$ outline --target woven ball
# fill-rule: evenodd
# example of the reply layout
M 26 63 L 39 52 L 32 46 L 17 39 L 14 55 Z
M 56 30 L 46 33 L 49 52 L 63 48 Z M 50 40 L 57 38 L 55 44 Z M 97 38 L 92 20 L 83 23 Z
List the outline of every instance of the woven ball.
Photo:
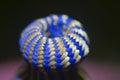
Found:
M 72 19 L 74 18 L 69 17 L 66 15 L 49 15 L 49 16 L 38 19 L 29 24 L 23 31 L 21 34 L 21 36 L 19 42 L 20 46 L 20 50 L 26 61 L 36 68 L 45 69 L 45 70 L 56 69 L 63 69 L 68 67 L 72 67 L 77 63 L 83 59 L 89 52 L 89 40 L 86 32 L 84 28 L 79 21 Z

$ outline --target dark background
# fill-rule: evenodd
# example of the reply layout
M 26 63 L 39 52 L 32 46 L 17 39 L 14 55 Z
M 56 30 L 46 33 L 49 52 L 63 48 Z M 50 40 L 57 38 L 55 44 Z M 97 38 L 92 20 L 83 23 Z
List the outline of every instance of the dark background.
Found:
M 119 2 L 114 0 L 113 1 L 111 0 L 79 0 L 78 1 L 74 0 L 63 1 L 59 0 L 47 0 L 49 1 L 41 0 L 28 1 L 26 0 L 23 1 L 19 0 L 11 0 L 7 1 L 1 1 L 0 4 L 0 23 L 2 23 L 0 26 L 0 61 L 11 60 L 11 59 L 20 58 L 22 57 L 20 52 L 19 51 L 19 47 L 18 42 L 20 34 L 24 27 L 26 26 L 32 21 L 37 18 L 42 18 L 40 17 L 46 16 L 50 14 L 66 14 L 82 22 L 86 29 L 90 38 L 91 44 L 91 50 L 90 54 L 88 58 L 91 59 L 96 60 L 100 60 L 112 62 L 119 62 L 120 60 L 120 38 L 119 34 L 120 30 L 120 12 L 119 14 L 120 9 Z

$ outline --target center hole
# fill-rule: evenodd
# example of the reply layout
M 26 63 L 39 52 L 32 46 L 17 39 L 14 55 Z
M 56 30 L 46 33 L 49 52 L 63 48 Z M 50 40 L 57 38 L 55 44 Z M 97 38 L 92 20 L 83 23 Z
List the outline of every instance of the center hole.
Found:
M 54 25 L 48 26 L 48 29 L 46 31 L 45 37 L 46 36 L 49 38 L 60 37 L 65 36 L 67 34 L 67 30 L 64 26 L 63 28 L 63 25 L 58 25 L 54 26 L 56 25 Z

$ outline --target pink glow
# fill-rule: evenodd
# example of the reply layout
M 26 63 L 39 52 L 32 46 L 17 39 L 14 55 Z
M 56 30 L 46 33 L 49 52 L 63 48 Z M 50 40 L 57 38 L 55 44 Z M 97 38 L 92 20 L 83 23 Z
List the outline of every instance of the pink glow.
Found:
M 120 80 L 120 75 L 119 77 L 120 72 L 120 68 L 119 68 L 120 66 L 111 64 L 106 62 L 106 63 L 101 62 L 89 61 L 83 61 L 83 63 L 81 65 L 85 70 L 86 71 L 90 78 L 90 80 Z M 11 80 L 14 76 L 16 72 L 20 66 L 25 61 L 21 60 L 11 60 L 13 61 L 8 61 L 3 63 L 3 61 L 0 65 L 0 80 Z

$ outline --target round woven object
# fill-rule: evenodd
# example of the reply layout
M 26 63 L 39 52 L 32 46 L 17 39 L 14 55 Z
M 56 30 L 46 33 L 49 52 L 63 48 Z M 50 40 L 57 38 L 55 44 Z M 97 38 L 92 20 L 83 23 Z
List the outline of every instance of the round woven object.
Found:
M 52 69 L 61 69 L 69 67 L 73 67 L 73 66 L 84 58 L 89 52 L 89 40 L 86 32 L 84 28 L 79 21 L 73 19 L 65 15 L 51 15 L 46 17 L 38 19 L 34 21 L 25 28 L 22 33 L 20 39 L 19 44 L 20 42 L 20 50 L 23 54 L 24 57 L 26 61 L 34 66 L 34 67 L 47 70 Z

